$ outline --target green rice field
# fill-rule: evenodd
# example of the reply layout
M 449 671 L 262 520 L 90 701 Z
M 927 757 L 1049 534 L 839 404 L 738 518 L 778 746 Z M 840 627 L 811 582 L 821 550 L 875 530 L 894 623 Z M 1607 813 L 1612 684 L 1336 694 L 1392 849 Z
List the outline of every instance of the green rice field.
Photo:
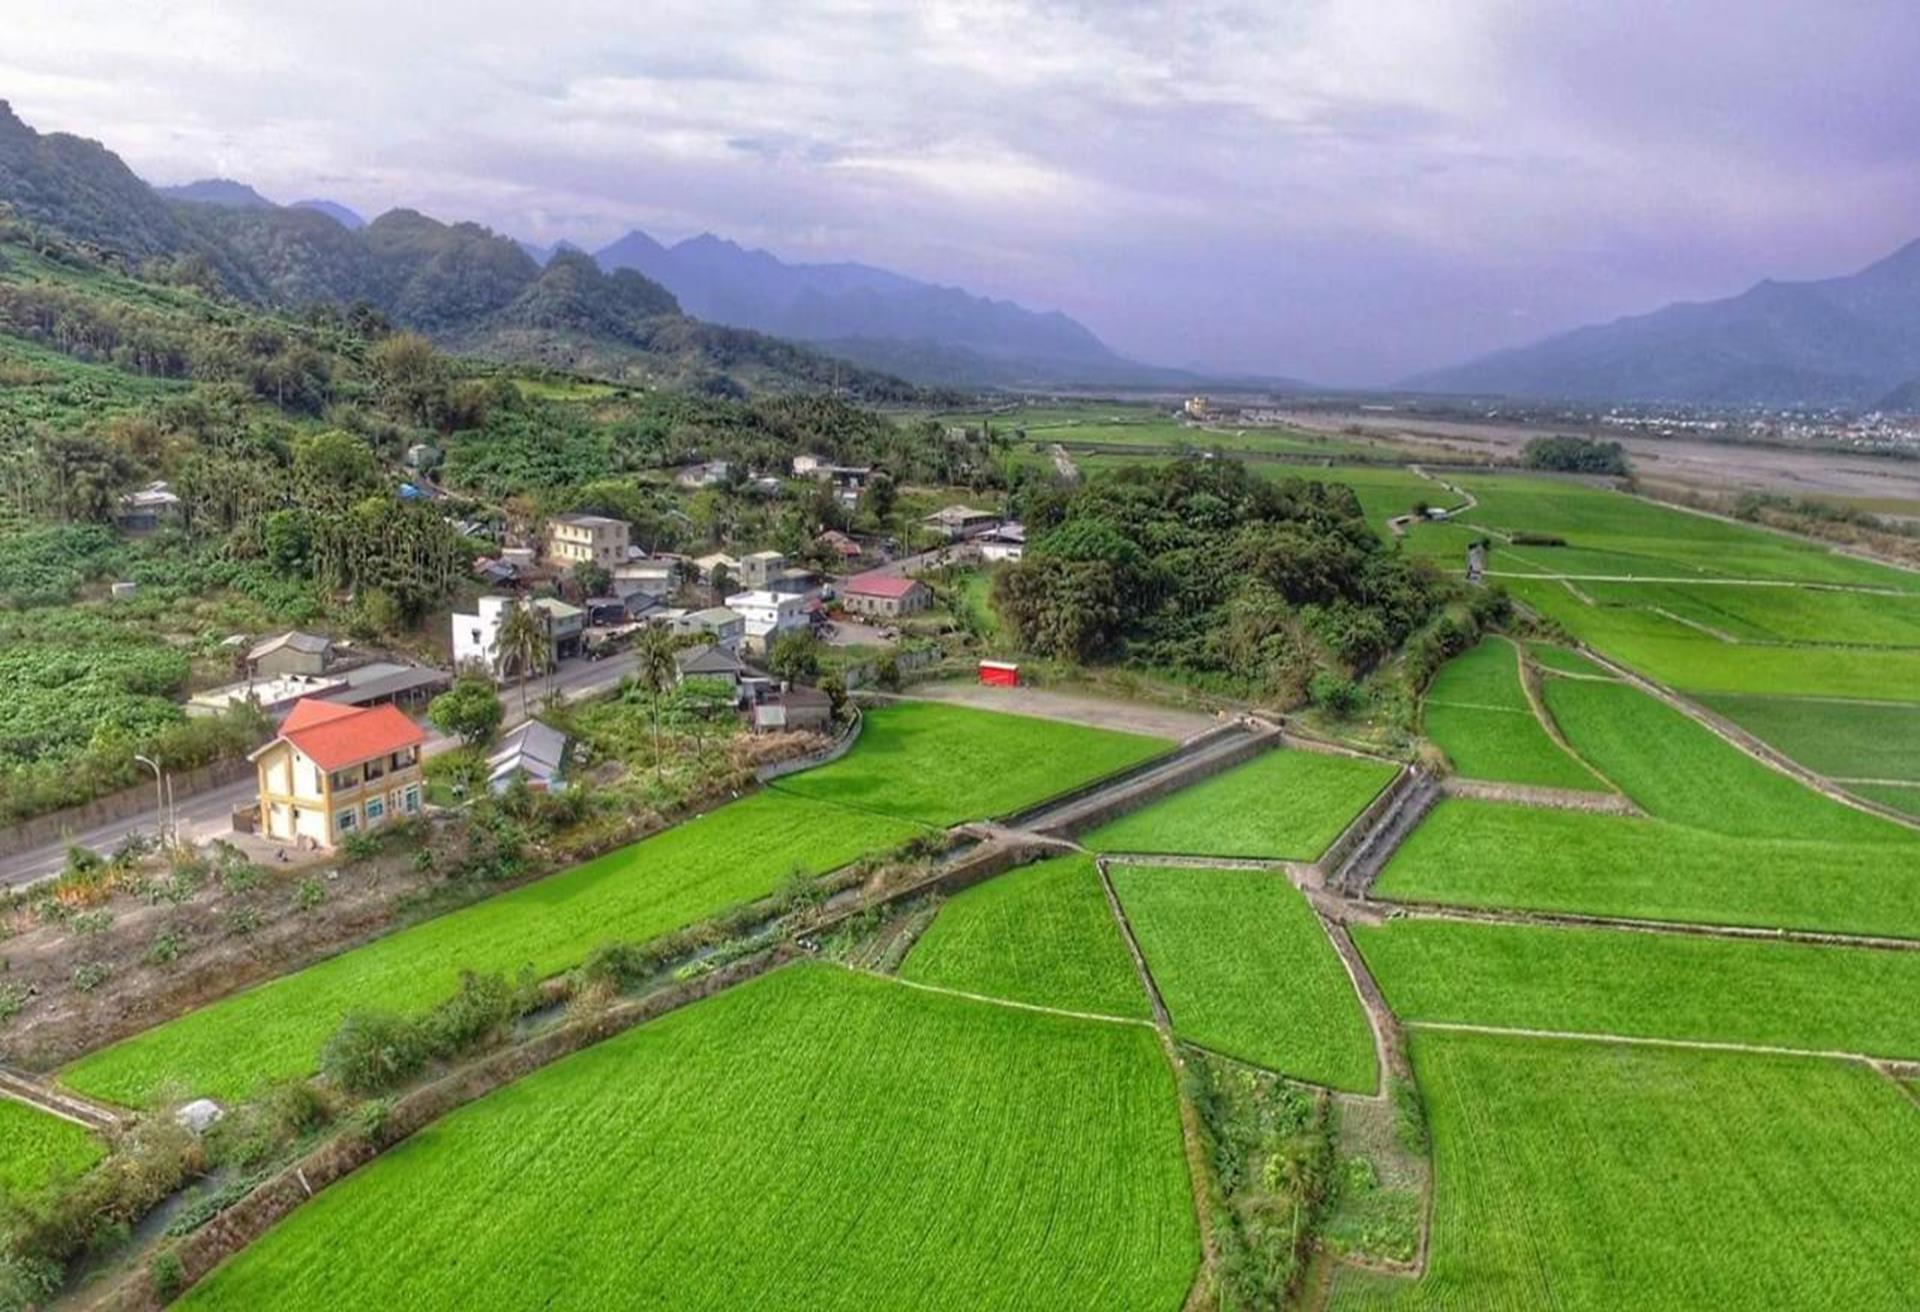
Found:
M 1916 818 L 1920 818 L 1920 784 L 1872 784 L 1850 783 L 1846 785 L 1851 792 Z
M 1914 847 L 1914 860 L 1920 866 L 1920 834 L 1844 805 L 1755 760 L 1683 713 L 1628 684 L 1550 677 L 1543 688 L 1547 706 L 1570 744 L 1650 815 L 1730 836 L 1871 843 L 1901 843 Z
M 1170 750 L 1172 744 L 1156 738 L 933 702 L 901 702 L 865 711 L 865 726 L 855 751 L 833 763 L 779 780 L 773 787 L 783 793 L 927 825 L 942 826 L 1014 812 Z
M 1469 778 L 1569 790 L 1604 790 L 1603 783 L 1555 742 L 1541 724 L 1521 683 L 1518 651 L 1507 639 L 1491 637 L 1444 664 L 1423 698 L 1424 731 L 1446 754 L 1457 773 Z
M 1205 1048 L 1305 1081 L 1354 1092 L 1372 1092 L 1378 1081 L 1372 1031 L 1351 983 L 1314 911 L 1282 875 L 1268 871 L 1118 866 L 1109 875 L 1178 1035 Z
M 1920 998 L 1920 952 L 1660 933 L 1402 918 L 1379 925 L 1354 925 L 1350 931 L 1395 1014 L 1405 1021 L 1440 1021 L 1512 1028 L 1724 1042 L 1854 1053 L 1893 1059 L 1920 1059 L 1920 1010 L 1891 1003 L 1893 999 Z
M 946 903 L 901 964 L 899 975 L 907 980 L 1067 1010 L 1145 1019 L 1152 1014 L 1090 857 L 1068 856 L 1044 861 L 999 876 L 956 895 Z
M 1721 696 L 1702 698 L 1709 707 L 1807 767 L 1836 780 L 1908 781 L 1920 786 L 1920 704 L 1905 705 L 1882 702 L 1849 702 L 1783 697 Z
M 568 1057 L 446 1117 L 315 1198 L 188 1293 L 179 1306 L 194 1309 L 459 1312 L 625 1308 L 992 1309 L 1181 1307 L 1200 1251 L 1172 1074 L 1150 1029 L 1067 1019 L 920 991 L 823 965 L 801 963 Z
M 1095 829 L 1080 840 L 1093 851 L 1315 860 L 1395 775 L 1395 766 L 1381 761 L 1282 748 L 1271 751 Z
M 1412 1038 L 1413 1065 L 1429 1111 L 1435 1152 L 1435 1190 L 1428 1272 L 1418 1283 L 1348 1270 L 1337 1277 L 1330 1306 L 1340 1312 L 1380 1309 L 1565 1309 L 1569 1312 L 1722 1308 L 1844 1308 L 1851 1312 L 1894 1312 L 1914 1305 L 1913 1236 L 1920 1227 L 1920 1113 L 1891 1081 L 1862 1065 L 1840 1061 L 1416 1031 Z
M 0 1194 L 28 1195 L 56 1179 L 81 1173 L 105 1156 L 102 1143 L 82 1127 L 23 1104 L 0 1097 Z
M 1558 644 L 1543 642 L 1529 642 L 1527 646 L 1528 653 L 1536 663 L 1544 669 L 1572 675 L 1599 678 L 1613 678 L 1612 674 L 1580 652 Z
M 421 1010 L 452 994 L 462 972 L 551 975 L 577 965 L 599 943 L 648 939 L 772 892 L 796 869 L 820 873 L 908 838 L 917 830 L 905 821 L 854 810 L 823 812 L 818 803 L 770 791 L 723 807 L 551 877 L 401 931 L 201 1008 L 79 1060 L 61 1073 L 62 1081 L 77 1091 L 126 1105 L 143 1106 L 167 1091 L 226 1100 L 242 1097 L 267 1080 L 305 1075 L 314 1069 L 320 1049 L 347 1013 L 357 1009 Z
M 1908 844 L 1742 839 L 1666 822 L 1443 798 L 1396 852 L 1374 886 L 1374 896 L 1397 901 L 1564 912 L 1682 922 L 1920 937 L 1920 850 Z

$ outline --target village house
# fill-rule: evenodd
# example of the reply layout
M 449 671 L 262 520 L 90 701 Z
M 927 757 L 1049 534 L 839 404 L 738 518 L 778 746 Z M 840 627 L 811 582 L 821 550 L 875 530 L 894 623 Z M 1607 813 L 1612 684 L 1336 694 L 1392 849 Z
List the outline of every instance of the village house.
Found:
M 157 481 L 119 498 L 114 515 L 116 525 L 124 532 L 136 535 L 150 533 L 179 519 L 181 508 L 181 498 L 172 492 L 165 481 Z
M 820 534 L 816 540 L 818 544 L 837 559 L 844 565 L 854 564 L 862 558 L 864 551 L 858 542 L 842 531 L 835 529 L 830 529 Z
M 786 562 L 783 554 L 772 549 L 750 553 L 739 560 L 736 578 L 746 589 L 766 589 L 771 579 L 785 568 Z
M 297 631 L 290 631 L 263 640 L 248 651 L 246 664 L 249 674 L 257 680 L 282 675 L 316 676 L 325 673 L 334 662 L 335 650 L 332 642 L 328 637 Z
M 505 734 L 488 759 L 488 788 L 497 795 L 505 792 L 516 780 L 523 780 L 534 792 L 559 792 L 567 788 L 563 774 L 571 748 L 571 739 L 564 733 L 537 720 L 528 720 Z
M 806 731 L 828 733 L 832 727 L 832 700 L 828 695 L 811 688 L 794 686 L 759 701 L 753 706 L 753 728 L 756 733 Z
M 740 560 L 724 552 L 717 551 L 700 557 L 694 558 L 692 562 L 694 579 L 703 584 L 709 584 L 713 582 L 716 570 L 723 570 L 727 577 L 737 581 L 740 576 L 741 564 Z
M 1025 535 L 1023 526 L 1009 521 L 994 528 L 974 539 L 982 560 L 987 563 L 1021 560 L 1024 551 Z
M 709 607 L 680 615 L 672 620 L 670 630 L 674 636 L 688 637 L 705 636 L 715 646 L 731 654 L 738 654 L 746 635 L 746 621 L 743 615 L 729 607 Z
M 711 644 L 700 644 L 675 651 L 676 683 L 682 683 L 693 678 L 718 680 L 728 686 L 737 702 L 749 673 L 747 667 L 736 655 Z
M 873 572 L 849 578 L 840 590 L 840 601 L 848 612 L 874 617 L 895 618 L 916 614 L 928 608 L 932 601 L 932 592 L 925 583 L 905 576 Z
M 824 478 L 831 465 L 830 458 L 810 453 L 804 453 L 793 457 L 791 467 L 794 476 L 798 478 Z
M 593 514 L 562 514 L 549 521 L 547 532 L 547 557 L 565 567 L 586 563 L 594 564 L 611 571 L 616 565 L 625 564 L 629 556 L 630 526 L 623 520 Z
M 406 715 L 391 705 L 357 709 L 310 699 L 297 703 L 280 726 L 278 736 L 249 757 L 256 764 L 261 832 L 270 840 L 330 849 L 356 834 L 376 829 L 394 819 L 418 815 L 423 802 L 420 750 L 425 735 Z
M 665 598 L 671 596 L 679 586 L 680 570 L 678 559 L 656 557 L 645 561 L 629 561 L 612 569 L 613 591 L 620 596 L 629 598 L 636 593 L 655 598 Z
M 922 522 L 931 530 L 940 534 L 950 541 L 957 541 L 974 537 L 987 531 L 998 523 L 998 517 L 988 512 L 957 503 L 947 506 L 925 517 Z
M 684 489 L 693 490 L 715 486 L 726 482 L 731 472 L 730 463 L 722 459 L 687 466 L 676 475 L 676 484 Z
M 734 594 L 726 599 L 726 606 L 743 618 L 746 647 L 764 654 L 783 633 L 808 630 L 812 624 L 806 597 L 780 594 L 762 589 Z
M 499 681 L 513 674 L 510 654 L 499 650 L 498 634 L 509 612 L 520 603 L 517 597 L 492 595 L 479 598 L 475 613 L 454 613 L 451 618 L 452 649 L 457 670 L 479 669 Z M 528 603 L 543 617 L 550 645 L 545 657 L 548 664 L 582 654 L 586 615 L 585 611 L 553 598 L 540 598 Z

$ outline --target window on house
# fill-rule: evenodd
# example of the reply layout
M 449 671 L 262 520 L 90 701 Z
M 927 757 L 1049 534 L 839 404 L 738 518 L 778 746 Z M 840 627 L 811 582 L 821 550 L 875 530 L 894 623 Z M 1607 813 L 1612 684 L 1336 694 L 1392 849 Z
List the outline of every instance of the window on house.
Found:
M 383 800 L 379 798 L 372 798 L 367 801 L 365 809 L 367 821 L 370 825 L 381 819 L 385 813 L 385 805 Z
M 418 786 L 410 786 L 404 792 L 404 810 L 408 813 L 417 813 L 420 808 L 420 790 Z
M 356 808 L 348 808 L 336 813 L 336 831 L 343 834 L 354 832 L 357 828 L 358 816 Z

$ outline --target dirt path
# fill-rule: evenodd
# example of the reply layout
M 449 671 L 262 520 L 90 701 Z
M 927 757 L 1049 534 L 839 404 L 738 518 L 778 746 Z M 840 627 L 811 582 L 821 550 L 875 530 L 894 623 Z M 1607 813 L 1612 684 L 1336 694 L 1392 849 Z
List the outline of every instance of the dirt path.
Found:
M 1433 902 L 1379 902 L 1370 906 L 1409 918 L 1566 928 L 1590 928 L 1765 942 L 1781 942 L 1890 951 L 1920 951 L 1920 939 L 1801 930 L 1693 923 L 1504 908 L 1485 908 Z
M 95 1132 L 109 1133 L 122 1127 L 129 1120 L 125 1111 L 52 1086 L 38 1078 L 0 1067 L 0 1097 L 35 1109 Z
M 894 974 L 850 965 L 843 962 L 832 962 L 841 969 L 887 981 L 905 988 L 966 999 L 972 1001 L 1018 1010 L 1086 1021 L 1129 1026 L 1146 1026 L 1149 1022 L 1134 1018 L 1113 1016 L 1029 1003 L 906 979 Z
M 1222 722 L 1213 715 L 1191 710 L 1110 699 L 1084 693 L 1023 686 L 1011 688 L 988 687 L 966 682 L 915 684 L 909 692 L 897 694 L 869 694 L 885 700 L 915 700 L 934 701 L 1178 740 L 1182 740 L 1218 726 Z
M 1622 1045 L 1740 1053 L 1756 1055 L 1812 1057 L 1855 1062 L 1874 1068 L 1886 1060 L 1858 1052 L 1724 1041 L 1660 1038 L 1609 1033 L 1494 1026 L 1459 1022 L 1411 1021 L 1402 1022 L 1406 1028 L 1414 1030 L 1468 1033 L 1536 1039 L 1610 1043 Z

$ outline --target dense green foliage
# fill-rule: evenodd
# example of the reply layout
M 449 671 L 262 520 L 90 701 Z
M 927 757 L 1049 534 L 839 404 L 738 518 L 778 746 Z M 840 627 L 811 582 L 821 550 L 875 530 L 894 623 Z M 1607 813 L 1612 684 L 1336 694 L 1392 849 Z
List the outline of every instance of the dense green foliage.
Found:
M 1663 821 L 1540 809 L 1452 798 L 1443 799 L 1394 854 L 1375 886 L 1375 896 L 1397 900 L 1647 918 L 1670 921 L 1920 937 L 1920 867 L 1911 844 L 1740 838 Z
M 1522 452 L 1522 462 L 1530 468 L 1549 471 L 1587 474 L 1624 476 L 1630 472 L 1623 446 L 1618 441 L 1605 441 L 1560 435 L 1535 438 L 1528 442 Z
M 1893 1082 L 1864 1066 L 1836 1061 L 1425 1032 L 1413 1038 L 1414 1066 L 1431 1113 L 1437 1162 L 1428 1273 L 1418 1284 L 1344 1272 L 1330 1304 L 1339 1312 L 1411 1308 L 1689 1309 L 1805 1306 L 1892 1312 L 1911 1305 L 1911 1237 L 1920 1222 L 1920 1186 L 1910 1165 L 1920 1154 L 1920 1117 Z
M 621 1035 L 487 1096 L 410 1139 L 308 1204 L 188 1295 L 184 1308 L 377 1309 L 583 1309 L 616 1306 L 984 1309 L 1050 1307 L 1175 1308 L 1186 1294 L 1199 1254 L 1172 1077 L 1147 1028 L 1082 1022 L 942 996 L 820 965 L 797 965 Z
M 1181 868 L 1114 867 L 1113 884 L 1178 1035 L 1211 1050 L 1306 1081 L 1355 1092 L 1372 1093 L 1378 1080 L 1373 1034 L 1350 981 L 1314 911 L 1280 872 Z
M 1110 822 L 1084 836 L 1082 843 L 1094 851 L 1185 854 L 1315 860 L 1393 777 L 1395 767 L 1385 762 L 1280 748 Z
M 8 1099 L 0 1098 L 0 1194 L 29 1195 L 57 1178 L 77 1174 L 99 1160 L 105 1153 L 99 1140 L 77 1125 Z
M 1848 1052 L 1898 1059 L 1920 1059 L 1920 1014 L 1892 1000 L 1920 996 L 1920 953 L 1692 935 L 1400 918 L 1379 926 L 1354 925 L 1351 932 L 1396 1015 L 1407 1021 L 1439 1021 L 1611 1035 L 1718 1041 Z
M 804 798 L 936 826 L 1008 814 L 1141 762 L 1168 749 L 1163 741 L 1132 734 L 929 702 L 905 702 L 868 710 L 857 750 L 832 764 L 779 780 L 775 789 Z
M 223 1099 L 243 1096 L 266 1080 L 311 1073 L 323 1045 L 349 1013 L 372 1007 L 403 1014 L 421 1011 L 454 993 L 463 971 L 514 977 L 526 969 L 543 978 L 578 964 L 602 942 L 645 940 L 775 891 L 795 870 L 819 873 L 902 840 L 913 831 L 901 821 L 768 793 L 726 806 L 562 873 L 412 927 L 219 1001 L 83 1058 L 61 1077 L 78 1090 L 129 1105 L 145 1105 L 166 1086 Z
M 1169 465 L 1128 468 L 1069 488 L 1034 484 L 1021 499 L 1030 542 L 1023 558 L 996 578 L 995 603 L 1026 649 L 1067 660 L 1119 658 L 1225 678 L 1263 692 L 1300 695 L 1316 668 L 1367 668 L 1393 649 L 1432 613 L 1443 587 L 1424 566 L 1386 548 L 1366 523 L 1354 493 L 1336 484 L 1259 478 L 1237 462 L 1188 460 Z
M 899 973 L 903 979 L 1065 1010 L 1147 1019 L 1151 1012 L 1090 858 L 1071 856 L 1048 860 L 1009 873 L 965 891 L 948 901 L 902 963 Z
M 1445 664 L 1430 686 L 1421 706 L 1425 734 L 1443 749 L 1454 769 L 1464 777 L 1561 789 L 1598 790 L 1603 785 L 1553 740 L 1541 724 L 1521 684 L 1517 653 L 1510 641 L 1487 637 L 1477 646 Z

